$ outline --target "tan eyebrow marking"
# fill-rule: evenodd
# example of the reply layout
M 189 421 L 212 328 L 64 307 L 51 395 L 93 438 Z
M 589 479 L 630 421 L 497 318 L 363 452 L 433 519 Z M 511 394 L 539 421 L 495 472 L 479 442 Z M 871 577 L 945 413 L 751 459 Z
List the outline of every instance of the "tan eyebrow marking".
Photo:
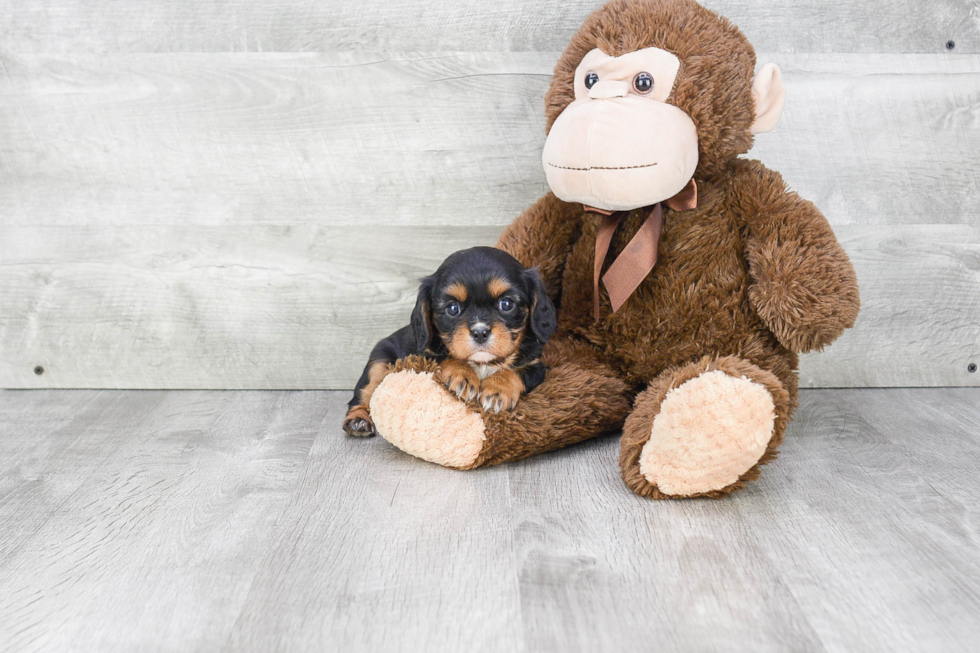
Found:
M 446 288 L 445 293 L 461 302 L 465 302 L 468 297 L 468 293 L 464 284 L 456 282 Z
M 486 288 L 492 297 L 497 298 L 512 288 L 511 284 L 504 280 L 499 278 L 492 278 Z

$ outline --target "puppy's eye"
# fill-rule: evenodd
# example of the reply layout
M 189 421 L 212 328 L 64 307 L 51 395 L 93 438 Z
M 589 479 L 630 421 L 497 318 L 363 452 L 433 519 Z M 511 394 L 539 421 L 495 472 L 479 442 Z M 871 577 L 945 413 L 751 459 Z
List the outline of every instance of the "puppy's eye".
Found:
M 598 75 L 594 72 L 589 72 L 584 79 L 584 83 L 587 89 L 591 89 L 599 80 Z
M 515 304 L 513 300 L 506 298 L 501 298 L 498 303 L 498 308 L 503 312 L 509 312 L 513 310 L 515 306 Z
M 641 94 L 647 94 L 653 89 L 654 85 L 653 77 L 648 72 L 640 72 L 634 77 L 633 86 L 636 91 Z
M 445 311 L 447 315 L 455 317 L 459 315 L 461 311 L 461 306 L 456 302 L 452 302 L 446 306 Z

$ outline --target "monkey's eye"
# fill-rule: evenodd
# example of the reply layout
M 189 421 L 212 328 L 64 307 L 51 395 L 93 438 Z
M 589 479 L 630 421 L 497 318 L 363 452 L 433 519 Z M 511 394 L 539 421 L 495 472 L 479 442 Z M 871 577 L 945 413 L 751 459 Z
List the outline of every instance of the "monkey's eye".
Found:
M 633 86 L 636 91 L 641 94 L 646 94 L 652 91 L 654 84 L 653 76 L 646 72 L 640 72 L 634 77 Z
M 589 72 L 585 78 L 584 83 L 587 89 L 591 89 L 599 80 L 598 75 L 594 72 Z
M 454 317 L 460 315 L 461 309 L 460 304 L 456 302 L 452 302 L 446 306 L 445 311 L 448 315 Z
M 511 311 L 514 309 L 515 305 L 514 301 L 508 298 L 503 298 L 499 300 L 498 305 L 499 310 L 506 313 Z

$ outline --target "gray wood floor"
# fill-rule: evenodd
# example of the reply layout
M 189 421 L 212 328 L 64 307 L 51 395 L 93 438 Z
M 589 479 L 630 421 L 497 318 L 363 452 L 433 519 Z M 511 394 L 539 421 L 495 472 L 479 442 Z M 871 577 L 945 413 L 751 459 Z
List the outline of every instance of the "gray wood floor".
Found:
M 975 650 L 980 628 L 980 388 L 934 390 L 807 390 L 780 457 L 749 490 L 724 501 L 648 502 L 629 494 L 617 476 L 617 439 L 602 439 L 526 462 L 473 472 L 452 472 L 405 456 L 381 440 L 348 440 L 339 429 L 346 394 L 328 392 L 0 391 L 0 649 L 15 651 L 230 650 L 588 651 L 757 650 L 796 651 Z

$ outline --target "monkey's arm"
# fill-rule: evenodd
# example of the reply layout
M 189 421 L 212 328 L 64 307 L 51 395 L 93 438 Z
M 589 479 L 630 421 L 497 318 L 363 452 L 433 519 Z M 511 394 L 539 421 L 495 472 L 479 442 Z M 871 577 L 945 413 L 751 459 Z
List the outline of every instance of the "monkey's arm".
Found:
M 801 352 L 823 349 L 854 324 L 860 304 L 857 282 L 853 268 L 826 219 L 813 204 L 788 191 L 780 175 L 755 161 L 742 161 L 737 169 L 733 199 L 747 229 L 745 248 L 752 282 L 748 296 L 756 310 L 781 343 L 790 350 Z
M 560 293 L 564 266 L 572 245 L 573 238 L 581 231 L 581 205 L 565 203 L 555 197 L 553 193 L 549 192 L 521 214 L 505 229 L 496 246 L 512 255 L 524 266 L 538 268 L 549 297 L 555 301 Z

